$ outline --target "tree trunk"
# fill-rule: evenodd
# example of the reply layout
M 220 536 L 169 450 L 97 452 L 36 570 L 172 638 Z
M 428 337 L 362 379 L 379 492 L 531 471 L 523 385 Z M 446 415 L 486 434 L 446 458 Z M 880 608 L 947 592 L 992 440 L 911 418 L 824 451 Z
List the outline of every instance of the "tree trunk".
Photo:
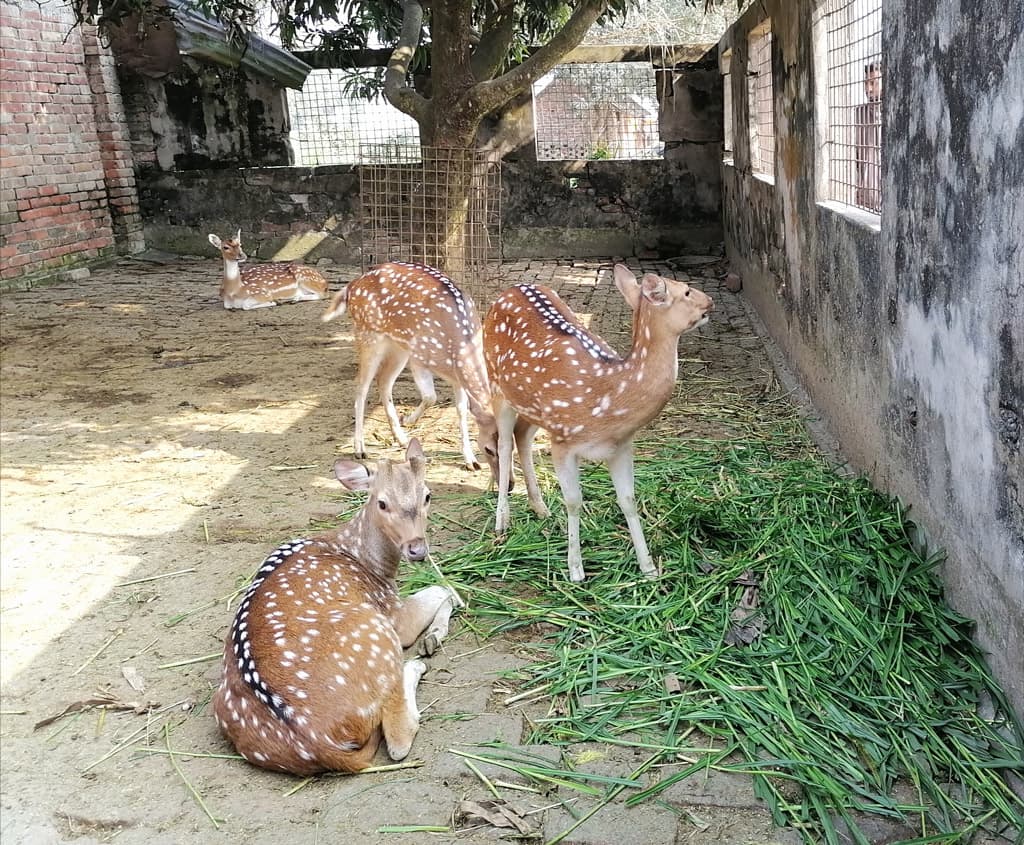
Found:
M 413 257 L 446 271 L 458 279 L 490 253 L 486 239 L 489 214 L 480 219 L 479 210 L 497 199 L 488 196 L 487 162 L 473 159 L 479 127 L 485 116 L 502 108 L 550 69 L 581 40 L 607 6 L 608 0 L 583 0 L 559 32 L 522 64 L 494 79 L 489 76 L 499 70 L 511 39 L 511 3 L 506 0 L 492 4 L 493 17 L 486 23 L 475 65 L 471 21 L 473 0 L 433 0 L 431 7 L 431 99 L 427 99 L 408 84 L 409 69 L 422 34 L 423 10 L 419 0 L 404 0 L 403 29 L 385 74 L 385 95 L 392 104 L 418 121 L 423 149 L 422 202 L 412 202 L 414 245 L 411 250 Z

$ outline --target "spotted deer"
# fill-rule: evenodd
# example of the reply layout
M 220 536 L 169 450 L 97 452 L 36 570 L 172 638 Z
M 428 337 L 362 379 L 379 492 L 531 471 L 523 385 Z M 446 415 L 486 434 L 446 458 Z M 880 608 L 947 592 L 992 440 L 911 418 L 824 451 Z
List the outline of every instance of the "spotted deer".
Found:
M 457 595 L 446 587 L 430 586 L 401 601 L 397 595 L 396 576 L 400 559 L 423 560 L 427 553 L 425 534 L 430 493 L 425 483 L 425 459 L 418 439 L 410 441 L 404 463 L 379 462 L 375 475 L 358 462 L 338 460 L 334 474 L 348 489 L 369 489 L 368 499 L 360 511 L 339 529 L 283 544 L 266 558 L 242 599 L 225 641 L 223 677 L 212 703 L 219 728 L 248 761 L 260 767 L 303 775 L 329 770 L 355 772 L 368 767 L 383 737 L 392 760 L 407 756 L 419 726 L 415 689 L 426 668 L 422 660 L 403 661 L 403 650 L 422 636 L 420 652 L 431 655 L 446 634 Z
M 414 424 L 436 401 L 433 377 L 436 373 L 452 385 L 458 417 L 463 456 L 468 468 L 480 469 L 469 434 L 468 413 L 472 413 L 478 427 L 478 442 L 495 476 L 497 469 L 497 430 L 491 407 L 490 387 L 481 342 L 481 323 L 474 303 L 446 274 L 425 265 L 391 261 L 374 268 L 354 280 L 334 296 L 322 318 L 326 322 L 347 312 L 352 319 L 359 362 L 354 404 L 354 451 L 357 457 L 365 457 L 364 420 L 367 395 L 374 378 L 395 440 L 404 445 L 409 439 L 402 426 Z M 421 397 L 420 403 L 412 412 L 400 417 L 395 407 L 392 393 L 394 382 L 408 363 Z
M 621 358 L 604 340 L 588 331 L 554 291 L 538 285 L 522 284 L 504 291 L 491 307 L 483 323 L 484 344 L 499 435 L 499 467 L 496 533 L 505 534 L 511 518 L 505 481 L 511 474 L 513 439 L 518 450 L 531 507 L 542 518 L 550 514 L 542 499 L 533 465 L 532 442 L 539 427 L 550 434 L 552 460 L 567 510 L 569 578 L 575 583 L 585 579 L 579 536 L 581 501 L 579 470 L 581 458 L 607 463 L 620 507 L 625 517 L 641 571 L 651 577 L 658 572 L 648 549 L 634 499 L 633 440 L 636 431 L 656 417 L 673 393 L 678 370 L 677 349 L 679 335 L 706 323 L 714 302 L 709 296 L 685 283 L 648 273 L 640 280 L 621 263 L 614 268 L 615 283 L 633 311 L 632 346 L 629 354 Z
M 320 272 L 304 265 L 287 262 L 277 262 L 258 264 L 242 269 L 239 265 L 248 259 L 241 245 L 241 229 L 234 237 L 223 241 L 215 234 L 208 234 L 209 242 L 221 251 L 224 261 L 224 269 L 220 293 L 225 309 L 249 310 L 274 306 L 282 302 L 292 302 L 326 299 L 328 292 L 328 282 Z

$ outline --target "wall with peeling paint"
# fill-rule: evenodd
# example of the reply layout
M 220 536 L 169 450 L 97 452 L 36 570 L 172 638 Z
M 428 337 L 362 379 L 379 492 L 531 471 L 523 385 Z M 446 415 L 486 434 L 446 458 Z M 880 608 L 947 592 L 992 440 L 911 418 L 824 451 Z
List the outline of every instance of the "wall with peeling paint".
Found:
M 119 75 L 136 169 L 141 172 L 185 171 L 215 167 L 288 166 L 294 159 L 288 140 L 290 122 L 284 90 L 274 83 L 238 70 L 205 64 L 183 56 L 176 71 L 154 79 L 121 69 Z
M 1024 408 L 1024 18 L 996 0 L 978 0 L 968 16 L 951 0 L 887 0 L 883 5 L 883 199 L 881 217 L 818 199 L 824 170 L 822 139 L 827 115 L 820 102 L 824 67 L 813 1 L 766 0 L 747 12 L 719 45 L 732 53 L 733 69 L 746 66 L 746 34 L 767 15 L 772 18 L 777 178 L 768 180 L 750 173 L 747 143 L 747 92 L 742 73 L 731 74 L 735 146 L 733 164 L 723 164 L 723 203 L 727 250 L 749 296 L 854 466 L 907 503 L 932 544 L 949 552 L 942 572 L 952 604 L 977 621 L 977 636 L 1019 713 L 1024 711 L 1024 468 L 1020 433 Z

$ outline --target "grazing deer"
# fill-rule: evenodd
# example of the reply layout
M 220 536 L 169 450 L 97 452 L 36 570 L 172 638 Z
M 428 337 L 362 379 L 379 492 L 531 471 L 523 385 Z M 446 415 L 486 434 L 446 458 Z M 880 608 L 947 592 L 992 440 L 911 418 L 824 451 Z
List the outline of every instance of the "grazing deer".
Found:
M 220 729 L 246 759 L 257 766 L 304 775 L 331 770 L 355 772 L 368 767 L 383 736 L 392 760 L 407 756 L 420 721 L 414 692 L 426 665 L 418 658 L 403 664 L 403 650 L 423 634 L 421 652 L 432 654 L 448 631 L 449 619 L 458 596 L 446 587 L 432 585 L 400 601 L 395 581 L 400 559 L 423 560 L 428 552 L 425 534 L 430 493 L 425 484 L 425 459 L 418 439 L 411 440 L 403 464 L 380 461 L 374 476 L 360 463 L 338 460 L 334 474 L 348 489 L 369 489 L 369 498 L 357 515 L 338 529 L 282 545 L 265 560 L 242 599 L 225 642 L 223 678 L 212 704 Z
M 538 427 L 550 433 L 552 459 L 567 510 L 569 575 L 574 583 L 584 579 L 579 533 L 582 500 L 579 475 L 580 458 L 606 462 L 629 530 L 641 571 L 649 577 L 657 574 L 645 540 L 634 497 L 633 440 L 636 431 L 658 415 L 673 393 L 678 370 L 677 349 L 679 335 L 706 323 L 714 301 L 688 284 L 647 273 L 640 282 L 628 268 L 617 264 L 613 270 L 616 285 L 634 312 L 631 351 L 621 358 L 599 337 L 589 332 L 552 289 L 524 283 L 504 291 L 490 308 L 483 325 L 484 344 L 499 435 L 499 466 L 496 532 L 503 536 L 510 520 L 506 481 L 511 475 L 513 438 L 518 451 L 531 507 L 541 518 L 550 514 L 542 499 L 533 466 L 532 441 Z
M 328 282 L 320 272 L 304 265 L 286 262 L 278 262 L 259 264 L 242 269 L 238 265 L 248 259 L 241 246 L 240 228 L 235 237 L 224 241 L 215 234 L 208 234 L 209 242 L 220 250 L 224 259 L 224 271 L 220 293 L 225 308 L 247 310 L 274 306 L 282 302 L 292 302 L 326 299 L 328 291 Z
M 414 424 L 426 409 L 436 404 L 433 374 L 439 375 L 452 385 L 457 409 L 464 461 L 470 469 L 480 469 L 470 438 L 467 411 L 473 414 L 479 429 L 478 442 L 495 476 L 497 471 L 497 429 L 491 407 L 491 395 L 481 342 L 481 323 L 474 303 L 450 278 L 434 268 L 414 263 L 390 262 L 374 268 L 354 280 L 336 294 L 322 317 L 325 322 L 348 311 L 353 323 L 359 364 L 354 403 L 354 451 L 357 457 L 365 457 L 364 428 L 365 405 L 371 382 L 375 379 L 394 437 L 403 446 L 409 439 L 402 426 Z M 422 400 L 412 412 L 400 417 L 394 405 L 392 393 L 394 382 L 408 363 Z

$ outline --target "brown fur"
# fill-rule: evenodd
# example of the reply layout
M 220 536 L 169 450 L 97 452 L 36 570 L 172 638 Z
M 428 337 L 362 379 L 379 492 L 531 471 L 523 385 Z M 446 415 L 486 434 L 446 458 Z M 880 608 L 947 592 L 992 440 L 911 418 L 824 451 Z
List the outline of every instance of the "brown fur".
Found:
M 512 442 L 517 446 L 531 505 L 538 516 L 548 516 L 533 469 L 532 440 L 539 427 L 550 434 L 553 460 L 568 513 L 570 578 L 578 582 L 584 577 L 579 539 L 579 512 L 582 504 L 579 481 L 580 459 L 606 461 L 629 528 L 641 569 L 648 575 L 657 572 L 648 552 L 633 497 L 632 441 L 636 431 L 656 417 L 673 393 L 677 372 L 677 345 L 680 334 L 705 323 L 714 303 L 707 295 L 685 283 L 646 273 L 640 282 L 624 265 L 615 265 L 615 282 L 634 312 L 632 349 L 622 358 L 600 338 L 590 333 L 552 290 L 538 285 L 520 285 L 504 291 L 490 308 L 483 325 L 484 346 L 499 434 L 499 470 L 496 530 L 502 535 L 510 522 L 505 480 L 511 477 Z
M 213 712 L 223 733 L 246 759 L 261 767 L 300 774 L 329 770 L 358 771 L 369 765 L 383 736 L 393 760 L 405 757 L 419 728 L 414 688 L 425 667 L 420 660 L 403 664 L 402 650 L 425 631 L 433 648 L 445 634 L 455 598 L 447 588 L 429 587 L 401 602 L 395 582 L 400 557 L 419 560 L 426 555 L 425 527 L 429 496 L 424 479 L 424 458 L 419 442 L 411 441 L 406 463 L 395 465 L 382 461 L 375 477 L 353 461 L 338 461 L 335 474 L 350 489 L 370 489 L 368 501 L 354 518 L 337 530 L 283 545 L 267 558 L 241 602 L 225 642 L 223 678 L 213 700 Z

